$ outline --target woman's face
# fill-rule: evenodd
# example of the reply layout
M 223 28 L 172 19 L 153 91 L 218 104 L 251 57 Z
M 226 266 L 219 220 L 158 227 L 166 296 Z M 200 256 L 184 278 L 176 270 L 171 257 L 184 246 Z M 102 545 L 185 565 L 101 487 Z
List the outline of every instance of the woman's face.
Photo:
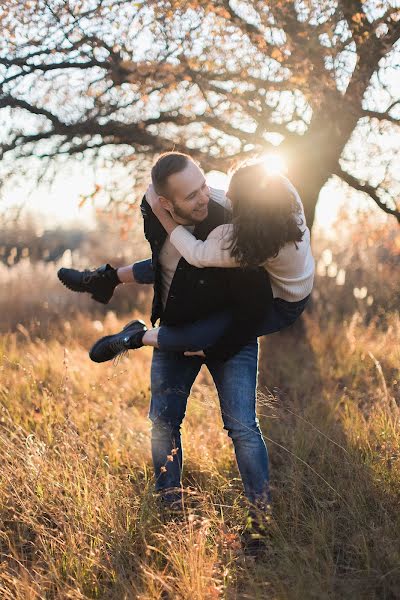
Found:
M 231 192 L 230 187 L 229 187 L 226 193 L 226 197 L 229 201 L 233 209 L 232 193 L 231 195 Z

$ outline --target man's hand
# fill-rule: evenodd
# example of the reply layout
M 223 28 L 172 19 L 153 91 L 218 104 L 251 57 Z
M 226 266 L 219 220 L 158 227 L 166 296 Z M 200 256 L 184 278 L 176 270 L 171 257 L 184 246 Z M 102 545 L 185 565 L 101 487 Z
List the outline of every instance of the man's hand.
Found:
M 192 352 L 188 351 L 184 352 L 184 355 L 189 357 L 192 356 L 198 356 L 204 358 L 205 358 L 205 355 L 203 350 L 199 350 L 199 351 Z
M 159 196 L 158 195 L 155 190 L 153 185 L 151 184 L 150 184 L 147 189 L 145 195 L 148 203 L 154 212 L 154 210 L 160 206 Z

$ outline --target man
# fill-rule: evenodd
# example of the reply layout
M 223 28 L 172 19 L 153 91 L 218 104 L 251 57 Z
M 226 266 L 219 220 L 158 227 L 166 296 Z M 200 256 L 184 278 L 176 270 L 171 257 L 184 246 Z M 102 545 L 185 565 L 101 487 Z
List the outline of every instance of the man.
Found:
M 154 283 L 154 295 L 151 319 L 153 326 L 159 318 L 164 325 L 185 325 L 231 306 L 233 317 L 231 327 L 217 344 L 206 352 L 205 358 L 197 356 L 188 358 L 181 353 L 163 351 L 157 348 L 157 343 L 141 321 L 130 322 L 120 333 L 100 339 L 90 351 L 91 358 L 97 362 L 108 361 L 125 350 L 137 348 L 146 343 L 155 346 L 151 370 L 151 401 L 149 417 L 152 422 L 151 442 L 157 489 L 165 502 L 180 502 L 182 497 L 181 480 L 183 458 L 180 431 L 192 385 L 203 363 L 207 366 L 214 380 L 219 396 L 224 427 L 233 441 L 236 457 L 246 496 L 253 506 L 260 506 L 264 510 L 270 499 L 269 487 L 268 454 L 255 412 L 257 375 L 258 346 L 254 331 L 265 313 L 265 304 L 273 296 L 265 269 L 241 269 L 197 268 L 187 263 L 169 241 L 163 228 L 144 197 L 141 206 L 144 223 L 144 233 L 151 246 L 152 258 L 116 270 L 107 264 L 94 271 L 81 272 L 70 269 L 60 269 L 59 278 L 70 290 L 90 292 L 94 299 L 107 304 L 118 282 Z M 202 172 L 188 155 L 170 152 L 161 156 L 152 169 L 153 186 L 162 203 L 177 223 L 187 226 L 198 239 L 204 240 L 214 228 L 230 220 L 230 213 L 224 205 L 224 194 L 217 190 L 209 190 Z

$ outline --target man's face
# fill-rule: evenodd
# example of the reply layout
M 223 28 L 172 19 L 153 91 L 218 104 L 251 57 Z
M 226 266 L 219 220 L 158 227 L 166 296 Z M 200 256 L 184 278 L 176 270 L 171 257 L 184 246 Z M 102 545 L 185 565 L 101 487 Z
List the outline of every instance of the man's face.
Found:
M 168 181 L 168 198 L 161 196 L 161 204 L 169 211 L 176 222 L 182 224 L 196 224 L 201 222 L 208 216 L 208 205 L 210 197 L 210 193 L 203 172 L 190 160 L 184 170 L 169 176 Z

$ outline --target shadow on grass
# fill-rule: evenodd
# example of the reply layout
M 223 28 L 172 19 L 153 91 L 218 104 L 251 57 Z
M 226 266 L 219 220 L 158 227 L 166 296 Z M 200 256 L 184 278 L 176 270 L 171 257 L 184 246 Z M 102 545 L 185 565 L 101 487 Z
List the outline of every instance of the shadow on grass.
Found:
M 327 345 L 323 348 L 312 327 L 308 332 L 306 319 L 285 331 L 265 337 L 261 345 L 258 413 L 270 456 L 271 486 L 274 514 L 271 526 L 271 544 L 264 557 L 252 569 L 239 571 L 237 598 L 262 598 L 265 581 L 269 582 L 277 597 L 294 599 L 317 598 L 345 598 L 392 599 L 399 598 L 400 582 L 400 560 L 398 492 L 383 483 L 372 468 L 361 449 L 352 442 L 341 422 L 343 391 L 340 378 L 332 376 L 331 364 L 337 359 Z

